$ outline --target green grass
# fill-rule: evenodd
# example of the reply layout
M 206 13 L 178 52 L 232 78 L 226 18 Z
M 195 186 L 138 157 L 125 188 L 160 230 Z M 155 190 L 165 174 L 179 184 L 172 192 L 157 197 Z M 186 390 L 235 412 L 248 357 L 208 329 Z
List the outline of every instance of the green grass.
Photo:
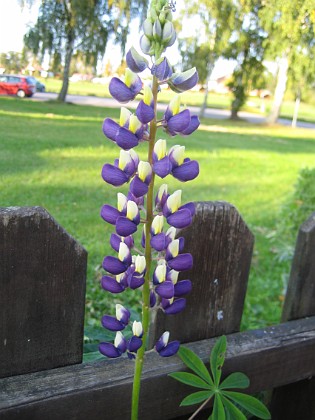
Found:
M 39 205 L 45 207 L 62 226 L 85 246 L 89 253 L 86 316 L 86 325 L 98 324 L 100 315 L 112 309 L 114 304 L 123 299 L 137 309 L 137 294 L 131 292 L 111 298 L 99 288 L 100 266 L 104 255 L 110 252 L 108 241 L 112 228 L 99 218 L 99 209 L 103 203 L 115 204 L 117 191 L 104 183 L 99 175 L 104 162 L 112 162 L 118 154 L 118 148 L 104 137 L 101 129 L 103 117 L 118 117 L 118 110 L 53 103 L 41 103 L 13 98 L 0 97 L 0 186 L 2 206 L 32 206 Z M 279 322 L 283 292 L 284 267 L 275 260 L 272 245 L 268 236 L 275 228 L 279 211 L 291 193 L 301 167 L 314 166 L 315 156 L 315 131 L 280 127 L 269 128 L 227 121 L 203 121 L 198 132 L 187 138 L 173 138 L 168 141 L 169 146 L 180 143 L 186 146 L 188 156 L 200 162 L 201 173 L 198 179 L 184 185 L 183 200 L 224 200 L 233 203 L 238 209 L 256 237 L 256 243 L 243 320 L 243 328 L 262 326 Z M 179 187 L 179 183 L 173 179 L 167 179 L 171 191 Z M 137 149 L 144 158 L 144 145 Z
M 69 94 L 82 95 L 87 95 L 103 97 L 110 97 L 107 85 L 95 84 L 87 81 L 77 82 L 73 82 L 69 81 Z M 223 95 L 210 92 L 208 98 L 208 107 L 218 109 L 230 109 L 232 97 L 232 94 Z M 315 105 L 301 102 L 298 117 L 300 121 L 315 122 Z M 200 106 L 203 102 L 204 97 L 202 92 L 189 91 L 182 94 L 182 103 L 191 106 Z M 256 113 L 261 113 L 260 108 L 261 102 L 259 98 L 255 97 L 249 97 L 247 102 L 242 109 L 249 112 Z M 45 83 L 47 92 L 54 92 L 58 93 L 61 89 L 62 81 L 57 79 L 41 79 L 42 82 Z M 292 119 L 294 111 L 294 101 L 290 100 L 286 100 L 283 104 L 281 112 L 281 117 L 285 118 Z M 163 89 L 159 100 L 165 102 L 169 102 L 175 94 L 170 90 Z M 266 113 L 268 113 L 272 104 L 272 99 L 267 99 L 265 103 L 266 109 Z

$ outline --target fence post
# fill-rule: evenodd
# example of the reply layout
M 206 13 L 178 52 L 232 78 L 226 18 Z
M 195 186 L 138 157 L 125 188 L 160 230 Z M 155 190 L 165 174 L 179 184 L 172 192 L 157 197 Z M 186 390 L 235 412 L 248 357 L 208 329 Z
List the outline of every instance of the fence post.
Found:
M 152 346 L 164 331 L 170 331 L 170 339 L 179 339 L 182 343 L 191 342 L 239 331 L 247 285 L 254 240 L 253 236 L 234 206 L 225 202 L 197 202 L 196 207 L 196 214 L 192 225 L 179 234 L 185 238 L 185 252 L 189 252 L 193 255 L 194 265 L 192 271 L 183 273 L 181 278 L 191 279 L 193 286 L 192 292 L 187 296 L 187 308 L 178 315 L 170 315 L 166 316 L 160 311 L 156 312 L 155 320 L 150 332 L 150 342 Z
M 0 377 L 32 372 L 82 362 L 82 353 L 86 267 L 87 251 L 77 242 L 41 207 L 10 207 L 0 209 Z
M 282 322 L 315 315 L 315 211 L 310 217 L 300 228 L 297 239 L 285 301 L 282 316 Z M 315 416 L 315 378 L 305 380 L 278 388 L 274 390 L 271 404 L 272 420 L 314 420 Z M 314 365 L 315 363 L 315 354 L 314 356 Z

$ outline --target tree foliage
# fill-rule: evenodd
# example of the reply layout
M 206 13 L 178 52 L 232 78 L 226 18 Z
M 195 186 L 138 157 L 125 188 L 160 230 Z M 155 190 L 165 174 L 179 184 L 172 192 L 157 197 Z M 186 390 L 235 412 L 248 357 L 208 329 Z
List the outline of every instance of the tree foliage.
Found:
M 259 14 L 263 27 L 268 34 L 264 46 L 268 55 L 272 59 L 281 58 L 286 65 L 287 71 L 285 77 L 290 76 L 292 89 L 297 90 L 301 88 L 303 82 L 309 84 L 313 83 L 315 79 L 314 70 L 315 27 L 315 12 L 313 0 L 283 0 L 276 2 L 269 0 L 264 0 L 264 5 Z M 271 113 L 270 122 L 275 122 L 279 116 L 281 105 L 285 91 L 286 86 L 285 83 L 283 89 L 277 91 L 277 86 L 275 92 L 275 102 Z M 278 80 L 278 85 L 283 82 L 283 74 Z
M 147 3 L 143 0 L 120 1 L 94 0 L 42 0 L 39 10 L 39 15 L 36 23 L 25 36 L 25 45 L 36 54 L 43 56 L 47 52 L 53 59 L 53 67 L 57 68 L 60 64 L 64 62 L 64 80 L 59 99 L 64 100 L 67 91 L 69 71 L 72 55 L 78 51 L 85 57 L 86 63 L 91 65 L 95 68 L 99 59 L 103 57 L 109 37 L 113 36 L 116 42 L 124 48 L 129 28 L 128 22 L 135 16 L 139 16 L 139 11 L 144 13 Z

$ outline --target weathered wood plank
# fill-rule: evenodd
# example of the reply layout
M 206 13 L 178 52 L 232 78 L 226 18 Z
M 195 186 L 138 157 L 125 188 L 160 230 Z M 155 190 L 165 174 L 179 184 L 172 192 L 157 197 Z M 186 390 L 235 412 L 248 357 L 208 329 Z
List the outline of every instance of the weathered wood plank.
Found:
M 152 346 L 165 330 L 170 331 L 172 339 L 179 339 L 182 343 L 190 342 L 239 331 L 247 285 L 248 276 L 252 254 L 254 238 L 234 206 L 225 202 L 197 202 L 196 207 L 196 213 L 192 226 L 182 231 L 181 235 L 185 237 L 185 252 L 191 252 L 195 264 L 190 272 L 182 273 L 181 279 L 188 278 L 192 280 L 193 290 L 188 296 L 186 309 L 177 316 L 166 316 L 160 310 L 156 315 L 150 334 L 150 341 Z
M 283 322 L 294 319 L 302 318 L 306 316 L 311 316 L 315 315 L 315 211 L 307 221 L 303 223 L 299 231 L 295 249 L 295 251 L 283 309 L 282 318 Z
M 99 419 L 124 420 L 129 418 L 132 379 L 134 363 L 126 359 L 108 360 L 87 364 L 72 366 L 8 378 L 0 379 L 0 420 L 22 420 L 26 419 L 39 420 L 57 420 L 61 419 L 74 420 Z M 242 371 L 250 377 L 251 382 L 250 393 L 293 382 L 315 374 L 314 356 L 315 352 L 315 317 L 294 321 L 264 329 L 228 335 L 228 348 L 224 374 L 226 375 L 234 371 Z M 167 359 L 159 357 L 155 352 L 149 352 L 146 357 L 141 392 L 140 419 L 157 420 L 173 418 L 191 411 L 191 408 L 178 408 L 182 398 L 191 392 L 190 388 L 168 377 L 168 373 L 184 369 L 183 364 L 177 356 Z M 209 354 L 216 339 L 209 339 L 188 344 L 206 363 L 209 359 Z
M 70 236 L 50 215 L 47 211 L 39 207 L 11 207 L 0 209 L 0 377 L 36 371 L 81 362 L 82 358 L 83 325 L 84 317 L 86 263 L 87 254 L 83 247 Z
M 286 321 L 315 315 L 315 211 L 306 222 L 301 227 L 299 231 L 286 295 L 282 316 L 282 320 Z M 295 420 L 299 419 L 308 420 L 314 420 L 315 416 L 315 401 L 314 397 L 315 383 L 315 379 L 301 381 L 297 383 L 282 387 L 274 390 L 271 405 L 272 418 L 275 420 Z M 315 354 L 314 352 L 313 361 L 315 366 Z

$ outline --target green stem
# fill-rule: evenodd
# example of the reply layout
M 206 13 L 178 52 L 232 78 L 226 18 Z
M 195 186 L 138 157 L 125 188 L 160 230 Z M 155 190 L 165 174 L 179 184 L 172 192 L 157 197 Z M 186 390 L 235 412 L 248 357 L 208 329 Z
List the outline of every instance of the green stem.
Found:
M 152 255 L 150 243 L 150 230 L 153 219 L 153 205 L 154 183 L 154 172 L 150 183 L 147 195 L 147 217 L 145 227 L 146 240 L 145 247 L 146 271 L 145 280 L 142 293 L 142 317 L 143 335 L 142 340 L 143 344 L 137 353 L 135 365 L 134 377 L 132 395 L 132 407 L 131 420 L 138 420 L 138 414 L 140 390 L 140 386 L 145 350 L 150 322 L 150 291 L 151 269 Z M 153 83 L 152 90 L 154 101 L 154 107 L 155 117 L 150 124 L 150 133 L 148 155 L 148 162 L 152 165 L 152 157 L 154 145 L 156 137 L 157 125 L 157 114 L 156 109 L 157 105 L 158 83 L 156 77 L 153 77 Z

